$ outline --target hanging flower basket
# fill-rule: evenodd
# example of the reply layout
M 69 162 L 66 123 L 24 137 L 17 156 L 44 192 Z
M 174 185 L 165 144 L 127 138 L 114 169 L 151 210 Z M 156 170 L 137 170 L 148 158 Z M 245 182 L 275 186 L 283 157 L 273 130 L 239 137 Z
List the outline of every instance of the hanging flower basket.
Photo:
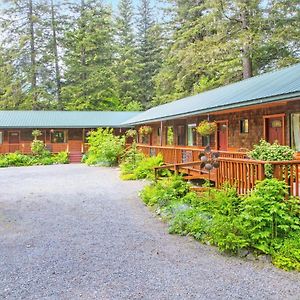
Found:
M 142 136 L 147 136 L 151 134 L 152 132 L 152 127 L 148 126 L 143 126 L 139 128 L 139 134 Z
M 196 128 L 196 131 L 202 136 L 207 136 L 211 135 L 217 130 L 217 126 L 216 122 L 209 122 L 205 120 L 203 122 L 202 120 Z
M 127 136 L 125 137 L 130 137 L 135 138 L 137 135 L 137 131 L 134 129 L 130 129 L 128 130 L 127 130 L 125 135 Z

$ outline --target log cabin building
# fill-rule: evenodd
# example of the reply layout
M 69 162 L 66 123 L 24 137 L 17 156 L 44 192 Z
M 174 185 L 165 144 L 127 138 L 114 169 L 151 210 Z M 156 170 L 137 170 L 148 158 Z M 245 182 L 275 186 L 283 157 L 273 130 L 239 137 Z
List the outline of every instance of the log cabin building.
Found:
M 107 127 L 114 128 L 115 134 L 123 134 L 127 128 L 134 127 L 138 130 L 142 126 L 149 125 L 152 129 L 151 135 L 138 137 L 138 148 L 147 155 L 156 155 L 161 153 L 165 162 L 165 167 L 185 174 L 187 178 L 211 179 L 218 186 L 226 181 L 237 185 L 238 193 L 244 193 L 255 186 L 256 181 L 264 178 L 264 166 L 267 162 L 249 160 L 246 153 L 263 138 L 271 143 L 277 141 L 281 144 L 291 146 L 297 153 L 294 161 L 272 162 L 274 169 L 274 176 L 280 179 L 284 178 L 290 187 L 291 194 L 300 196 L 300 63 L 295 65 L 276 71 L 267 73 L 179 100 L 154 107 L 144 112 L 78 112 L 56 111 L 0 111 L 0 153 L 15 152 L 30 153 L 30 147 L 33 129 L 39 129 L 44 133 L 41 137 L 50 151 L 57 152 L 64 150 L 70 153 L 71 162 L 78 162 L 86 149 L 86 133 L 92 129 L 100 127 Z M 199 163 L 199 155 L 208 143 L 215 150 L 219 152 L 220 167 L 213 172 L 205 173 Z M 200 136 L 195 130 L 196 126 L 203 120 L 214 121 L 218 124 L 215 133 L 208 137 Z
M 241 193 L 247 189 L 251 189 L 257 179 L 262 179 L 264 175 L 258 170 L 263 166 L 249 160 L 242 161 L 247 157 L 247 151 L 252 149 L 255 144 L 259 143 L 260 139 L 264 139 L 271 143 L 277 142 L 283 145 L 289 145 L 297 152 L 295 164 L 297 178 L 292 179 L 298 181 L 296 194 L 300 195 L 299 179 L 300 173 L 300 64 L 296 64 L 280 70 L 267 73 L 179 100 L 152 108 L 135 116 L 126 122 L 127 125 L 135 126 L 137 130 L 144 125 L 151 126 L 152 132 L 147 138 L 140 136 L 138 146 L 145 154 L 150 155 L 162 154 L 166 163 L 172 165 L 170 168 L 177 168 L 193 177 L 205 178 L 206 174 L 199 174 L 199 169 L 195 167 L 201 153 L 208 142 L 213 149 L 218 151 L 220 155 L 220 169 L 213 174 L 214 180 L 220 183 L 227 181 L 233 183 L 237 181 Z M 203 120 L 216 121 L 217 129 L 214 134 L 209 137 L 201 136 L 195 131 L 196 126 Z M 288 168 L 278 166 L 278 177 L 282 176 L 282 172 Z
M 8 153 L 18 151 L 22 153 L 27 154 L 31 152 L 31 143 L 33 139 L 32 132 L 35 129 L 39 129 L 43 134 L 38 138 L 45 142 L 47 149 L 54 153 L 68 150 L 71 162 L 80 162 L 82 155 L 87 149 L 86 141 L 87 133 L 91 130 L 101 127 L 106 128 L 106 127 L 113 128 L 115 135 L 123 134 L 127 129 L 128 125 L 121 125 L 128 119 L 136 116 L 137 112 L 112 112 L 90 111 L 0 111 L 0 153 Z
M 196 95 L 155 107 L 137 115 L 125 123 L 128 125 L 132 125 L 138 128 L 142 125 L 149 125 L 154 129 L 148 139 L 139 138 L 140 142 L 148 145 L 159 146 L 203 147 L 207 145 L 208 139 L 197 134 L 195 128 L 201 120 L 216 121 L 218 126 L 216 133 L 210 137 L 210 144 L 214 149 L 224 151 L 240 151 L 251 149 L 262 138 L 272 143 L 276 140 L 281 144 L 289 145 L 300 153 L 300 63 L 289 67 L 261 75 Z

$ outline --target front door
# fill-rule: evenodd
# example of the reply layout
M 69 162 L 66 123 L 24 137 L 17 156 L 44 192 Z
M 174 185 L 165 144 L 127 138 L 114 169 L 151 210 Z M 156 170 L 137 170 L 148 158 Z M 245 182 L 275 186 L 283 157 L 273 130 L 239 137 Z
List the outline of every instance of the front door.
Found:
M 225 151 L 227 151 L 228 147 L 228 135 L 227 131 L 228 129 L 227 122 L 220 122 L 219 124 L 218 122 L 217 135 L 217 146 L 218 150 Z
M 266 140 L 270 143 L 274 143 L 276 140 L 279 144 L 283 144 L 283 123 L 282 118 L 277 118 L 270 118 L 266 119 Z
M 19 131 L 9 131 L 8 134 L 9 150 L 9 152 L 14 152 L 19 150 L 20 136 L 20 135 Z

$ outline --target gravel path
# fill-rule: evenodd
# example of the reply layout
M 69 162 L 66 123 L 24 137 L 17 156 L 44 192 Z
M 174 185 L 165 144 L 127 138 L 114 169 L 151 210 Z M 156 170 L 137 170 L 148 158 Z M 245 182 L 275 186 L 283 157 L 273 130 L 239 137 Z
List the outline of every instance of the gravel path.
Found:
M 119 174 L 117 169 L 87 167 L 82 165 L 53 166 L 0 169 L 0 299 L 173 299 L 300 299 L 300 274 L 286 272 L 276 269 L 271 266 L 220 255 L 213 247 L 205 246 L 191 239 L 167 234 L 167 227 L 145 207 L 137 197 L 137 193 L 143 186 L 143 182 L 123 182 L 118 179 Z

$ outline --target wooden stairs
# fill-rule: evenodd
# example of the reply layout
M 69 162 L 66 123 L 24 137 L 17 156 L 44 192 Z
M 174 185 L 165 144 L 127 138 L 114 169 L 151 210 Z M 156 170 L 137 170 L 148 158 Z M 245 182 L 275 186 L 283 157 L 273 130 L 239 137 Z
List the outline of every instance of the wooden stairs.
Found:
M 69 154 L 69 159 L 70 163 L 81 163 L 82 157 L 82 153 L 80 152 L 73 152 Z

